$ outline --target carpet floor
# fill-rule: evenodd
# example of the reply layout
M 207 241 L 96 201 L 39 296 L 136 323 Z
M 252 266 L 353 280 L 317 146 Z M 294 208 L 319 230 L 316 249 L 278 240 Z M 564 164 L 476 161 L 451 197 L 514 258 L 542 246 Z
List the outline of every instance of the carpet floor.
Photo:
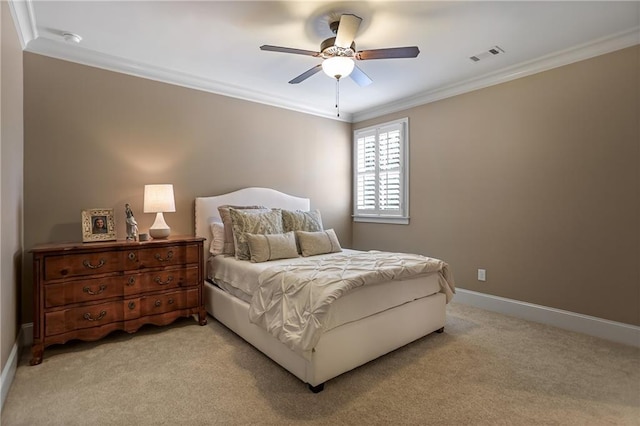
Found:
M 640 425 L 640 349 L 474 308 L 453 302 L 447 308 L 447 323 L 443 334 L 432 334 L 327 382 L 324 392 L 312 394 L 303 383 L 210 317 L 208 325 L 200 328 L 192 319 L 182 319 L 167 327 L 146 326 L 134 335 L 116 332 L 97 342 L 75 342 L 46 349 L 42 365 L 29 366 L 30 352 L 23 353 L 1 415 L 1 425 L 303 425 L 307 424 L 330 425 Z

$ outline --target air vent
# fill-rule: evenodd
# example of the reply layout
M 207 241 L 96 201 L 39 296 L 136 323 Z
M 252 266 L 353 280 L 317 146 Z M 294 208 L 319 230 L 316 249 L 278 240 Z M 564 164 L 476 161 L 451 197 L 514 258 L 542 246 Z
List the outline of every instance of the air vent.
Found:
M 501 54 L 505 52 L 503 49 L 498 46 L 494 46 L 483 52 L 472 56 L 469 58 L 474 62 L 478 62 L 485 59 Z

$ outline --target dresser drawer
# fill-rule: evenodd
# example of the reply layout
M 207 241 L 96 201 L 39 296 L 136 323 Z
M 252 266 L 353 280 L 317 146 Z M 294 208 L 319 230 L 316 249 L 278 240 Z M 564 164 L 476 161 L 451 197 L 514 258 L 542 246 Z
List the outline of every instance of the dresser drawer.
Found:
M 153 272 L 146 272 L 127 276 L 124 280 L 124 296 L 130 296 L 146 292 L 164 290 L 198 285 L 199 269 L 197 264 L 193 266 L 161 270 Z
M 74 254 L 51 256 L 44 257 L 44 279 L 48 281 L 78 276 L 107 273 L 121 270 L 123 264 L 122 260 L 124 253 L 115 251 L 117 252 L 91 252 L 80 254 Z
M 198 306 L 199 296 L 199 292 L 197 288 L 177 291 L 154 296 L 144 296 L 139 298 L 140 316 L 154 315 L 187 308 L 193 308 Z
M 85 279 L 45 285 L 44 290 L 45 308 L 85 302 L 93 302 L 114 297 L 121 297 L 123 294 L 123 288 L 127 278 L 119 276 L 113 277 Z
M 194 264 L 199 262 L 199 246 L 195 244 L 184 245 L 179 245 L 156 247 L 151 247 L 137 250 L 133 261 L 131 254 L 127 254 L 127 260 L 129 264 L 137 262 L 137 268 L 151 268 L 175 265 Z
M 45 313 L 45 335 L 50 336 L 80 329 L 95 327 L 123 320 L 123 301 L 116 301 L 73 308 L 50 312 Z

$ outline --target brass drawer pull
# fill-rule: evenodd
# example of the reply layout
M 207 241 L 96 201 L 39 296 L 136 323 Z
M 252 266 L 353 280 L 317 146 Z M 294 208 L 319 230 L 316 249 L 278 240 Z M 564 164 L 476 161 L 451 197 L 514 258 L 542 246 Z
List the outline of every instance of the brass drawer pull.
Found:
M 131 276 L 127 281 L 126 285 L 129 286 L 131 286 L 135 284 L 135 280 L 136 280 L 134 276 Z
M 128 259 L 132 261 L 136 259 L 136 254 L 134 252 L 130 252 L 128 255 Z
M 170 305 L 174 303 L 174 299 L 170 298 L 168 301 L 168 305 L 169 303 Z
M 167 254 L 167 257 L 163 258 L 160 254 L 155 254 L 155 259 L 161 262 L 167 261 L 173 258 L 173 251 L 169 251 Z
M 85 286 L 82 291 L 90 295 L 98 295 L 102 293 L 103 293 L 106 288 L 106 285 L 100 285 L 99 288 L 100 289 L 96 292 L 92 291 L 89 286 Z
M 130 310 L 133 310 L 135 307 L 135 302 L 131 301 L 132 302 L 129 302 L 128 306 Z
M 103 312 L 102 310 L 97 318 L 92 318 L 91 314 L 89 313 L 85 313 L 83 317 L 85 320 L 92 321 L 98 321 L 104 318 L 105 317 L 107 312 L 104 309 Z
M 92 265 L 90 261 L 88 260 L 84 260 L 83 263 L 84 266 L 91 269 L 97 269 L 105 265 L 105 263 L 106 263 L 104 259 L 100 259 L 99 263 L 96 265 Z
M 154 280 L 157 284 L 162 285 L 166 285 L 172 282 L 173 280 L 173 276 L 169 276 L 166 281 L 162 281 L 160 276 L 157 276 Z
M 155 307 L 159 307 L 161 305 L 161 301 L 160 300 L 156 300 L 155 304 L 154 302 Z

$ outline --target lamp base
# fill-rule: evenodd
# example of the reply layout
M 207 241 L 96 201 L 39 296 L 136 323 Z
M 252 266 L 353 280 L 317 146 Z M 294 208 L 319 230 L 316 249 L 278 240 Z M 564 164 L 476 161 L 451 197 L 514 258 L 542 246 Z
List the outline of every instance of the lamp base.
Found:
M 165 239 L 169 237 L 170 233 L 170 227 L 166 223 L 163 216 L 163 212 L 158 212 L 156 216 L 155 222 L 153 224 L 149 229 L 149 235 L 154 239 Z
M 170 228 L 150 228 L 149 231 L 149 235 L 154 239 L 166 239 L 169 237 L 170 233 Z

